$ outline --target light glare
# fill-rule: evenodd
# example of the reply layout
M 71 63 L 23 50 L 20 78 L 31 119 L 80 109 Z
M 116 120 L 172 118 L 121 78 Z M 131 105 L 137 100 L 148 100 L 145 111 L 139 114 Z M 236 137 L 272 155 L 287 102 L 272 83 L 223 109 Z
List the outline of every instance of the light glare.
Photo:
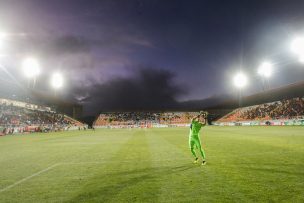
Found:
M 272 64 L 268 62 L 263 62 L 265 63 L 262 63 L 258 70 L 258 74 L 259 74 L 264 77 L 268 77 L 267 78 L 271 76 L 272 72 L 273 66 Z
M 299 58 L 299 62 L 304 63 L 304 56 L 300 56 Z
M 63 78 L 62 74 L 58 73 L 54 73 L 51 78 L 51 86 L 56 89 L 58 89 L 62 87 L 63 85 Z
M 292 52 L 293 52 L 298 55 L 303 56 L 304 54 L 304 38 L 298 37 L 294 39 L 291 44 L 291 48 Z
M 26 58 L 23 62 L 23 66 L 22 66 L 25 76 L 29 78 L 33 78 L 39 75 L 40 74 L 40 70 L 39 65 L 37 60 L 33 58 Z
M 302 37 L 298 37 L 294 39 L 291 44 L 291 49 L 293 53 L 295 53 L 298 57 L 300 62 L 303 63 L 304 63 L 304 38 Z
M 244 74 L 240 72 L 241 73 L 237 73 L 235 76 L 233 80 L 234 84 L 237 88 L 242 88 L 247 85 L 247 78 Z
M 0 32 L 0 39 L 1 41 L 5 39 L 6 37 L 6 33 L 2 32 Z
M 2 32 L 0 32 L 0 48 L 2 48 L 4 43 L 5 37 L 6 39 L 6 34 Z

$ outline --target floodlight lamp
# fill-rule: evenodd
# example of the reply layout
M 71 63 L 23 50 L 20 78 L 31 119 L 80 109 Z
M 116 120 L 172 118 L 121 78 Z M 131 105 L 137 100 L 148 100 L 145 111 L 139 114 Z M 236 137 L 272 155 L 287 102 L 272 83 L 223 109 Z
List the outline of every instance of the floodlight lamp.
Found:
M 265 62 L 261 64 L 258 70 L 258 74 L 264 77 L 268 77 L 267 78 L 271 76 L 273 68 L 273 65 L 272 64 L 268 62 Z
M 304 54 L 304 38 L 302 37 L 298 37 L 294 39 L 291 44 L 291 51 L 296 54 L 300 56 L 303 56 Z
M 245 74 L 244 76 L 244 74 L 240 72 L 241 73 L 237 73 L 234 77 L 233 80 L 234 84 L 236 87 L 241 89 L 242 88 L 246 86 L 247 84 L 247 78 Z
M 40 74 L 40 70 L 39 65 L 37 60 L 33 58 L 27 58 L 23 61 L 23 65 L 22 66 L 25 76 L 29 78 L 33 78 L 39 75 Z
M 62 87 L 63 86 L 63 82 L 64 80 L 62 74 L 61 74 L 57 72 L 58 73 L 54 73 L 51 78 L 51 85 L 54 89 L 58 89 Z

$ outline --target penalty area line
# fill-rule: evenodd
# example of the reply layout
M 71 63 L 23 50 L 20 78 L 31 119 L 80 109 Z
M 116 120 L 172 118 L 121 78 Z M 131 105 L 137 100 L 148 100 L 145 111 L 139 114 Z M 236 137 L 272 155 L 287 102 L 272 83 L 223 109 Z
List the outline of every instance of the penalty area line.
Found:
M 44 169 L 33 174 L 18 181 L 2 189 L 0 189 L 0 193 L 8 190 L 16 186 L 17 185 L 22 183 L 34 177 L 39 175 L 52 169 L 59 165 L 60 165 L 60 163 L 56 163 L 56 164 L 50 166 Z

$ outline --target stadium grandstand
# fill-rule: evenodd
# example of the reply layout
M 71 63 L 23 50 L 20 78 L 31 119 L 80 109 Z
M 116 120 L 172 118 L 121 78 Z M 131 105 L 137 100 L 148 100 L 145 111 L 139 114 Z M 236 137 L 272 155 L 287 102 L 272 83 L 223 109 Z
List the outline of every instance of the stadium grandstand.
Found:
M 189 125 L 189 119 L 198 113 L 196 112 L 109 112 L 107 113 L 101 113 L 96 120 L 93 125 L 96 128 L 114 127 L 119 127 L 123 128 L 127 127 L 131 128 L 138 127 L 144 128 L 143 127 L 151 128 L 149 127 L 166 127 L 185 126 Z
M 192 117 L 197 114 L 198 111 L 203 109 L 209 111 L 208 122 L 209 124 L 220 125 L 298 125 L 304 125 L 304 82 L 300 82 L 282 87 L 261 92 L 243 98 L 243 103 L 244 107 L 239 107 L 238 101 L 234 99 L 224 101 L 215 105 L 206 107 L 202 105 L 203 101 L 197 101 L 192 105 L 194 108 L 181 111 L 159 112 L 113 112 L 101 113 L 94 122 L 93 125 L 96 128 L 113 128 L 156 127 L 167 127 L 188 126 Z
M 0 135 L 13 134 L 19 133 L 34 132 L 43 132 L 56 131 L 77 129 L 80 127 L 85 127 L 85 125 L 79 121 L 67 115 L 58 112 L 49 107 L 13 100 L 0 98 Z
M 298 97 L 291 99 L 286 99 L 269 103 L 266 103 L 247 107 L 239 108 L 221 118 L 213 124 L 220 125 L 304 125 L 304 97 Z
M 213 122 L 213 124 L 218 125 L 287 125 L 304 125 L 304 82 L 302 81 L 297 83 L 291 84 L 286 86 L 257 93 L 243 98 L 243 107 L 238 107 L 238 102 L 234 100 L 227 101 L 220 105 L 212 107 L 211 109 L 231 109 L 231 112 L 225 115 L 222 115 L 220 118 Z

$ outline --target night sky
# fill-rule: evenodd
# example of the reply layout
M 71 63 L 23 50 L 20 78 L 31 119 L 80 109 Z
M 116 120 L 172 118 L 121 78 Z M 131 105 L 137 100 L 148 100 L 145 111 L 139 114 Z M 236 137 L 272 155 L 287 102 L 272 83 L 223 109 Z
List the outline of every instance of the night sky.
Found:
M 304 76 L 304 67 L 290 51 L 290 42 L 296 36 L 304 35 L 304 1 L 280 0 L 244 0 L 240 1 L 226 0 L 219 1 L 215 0 L 119 0 L 0 0 L 0 32 L 5 33 L 5 37 L 0 44 L 0 94 L 22 94 L 22 88 L 27 82 L 19 69 L 24 57 L 32 56 L 38 60 L 42 70 L 36 86 L 37 90 L 53 94 L 48 82 L 50 73 L 57 70 L 63 73 L 66 79 L 64 88 L 56 94 L 62 98 L 84 104 L 86 114 L 93 114 L 101 110 L 156 109 L 170 108 L 182 101 L 234 95 L 236 91 L 232 84 L 232 77 L 240 69 L 249 76 L 249 85 L 243 90 L 246 96 L 262 90 L 261 81 L 257 74 L 257 68 L 265 59 L 275 64 L 274 73 L 269 82 L 270 89 L 303 80 Z

